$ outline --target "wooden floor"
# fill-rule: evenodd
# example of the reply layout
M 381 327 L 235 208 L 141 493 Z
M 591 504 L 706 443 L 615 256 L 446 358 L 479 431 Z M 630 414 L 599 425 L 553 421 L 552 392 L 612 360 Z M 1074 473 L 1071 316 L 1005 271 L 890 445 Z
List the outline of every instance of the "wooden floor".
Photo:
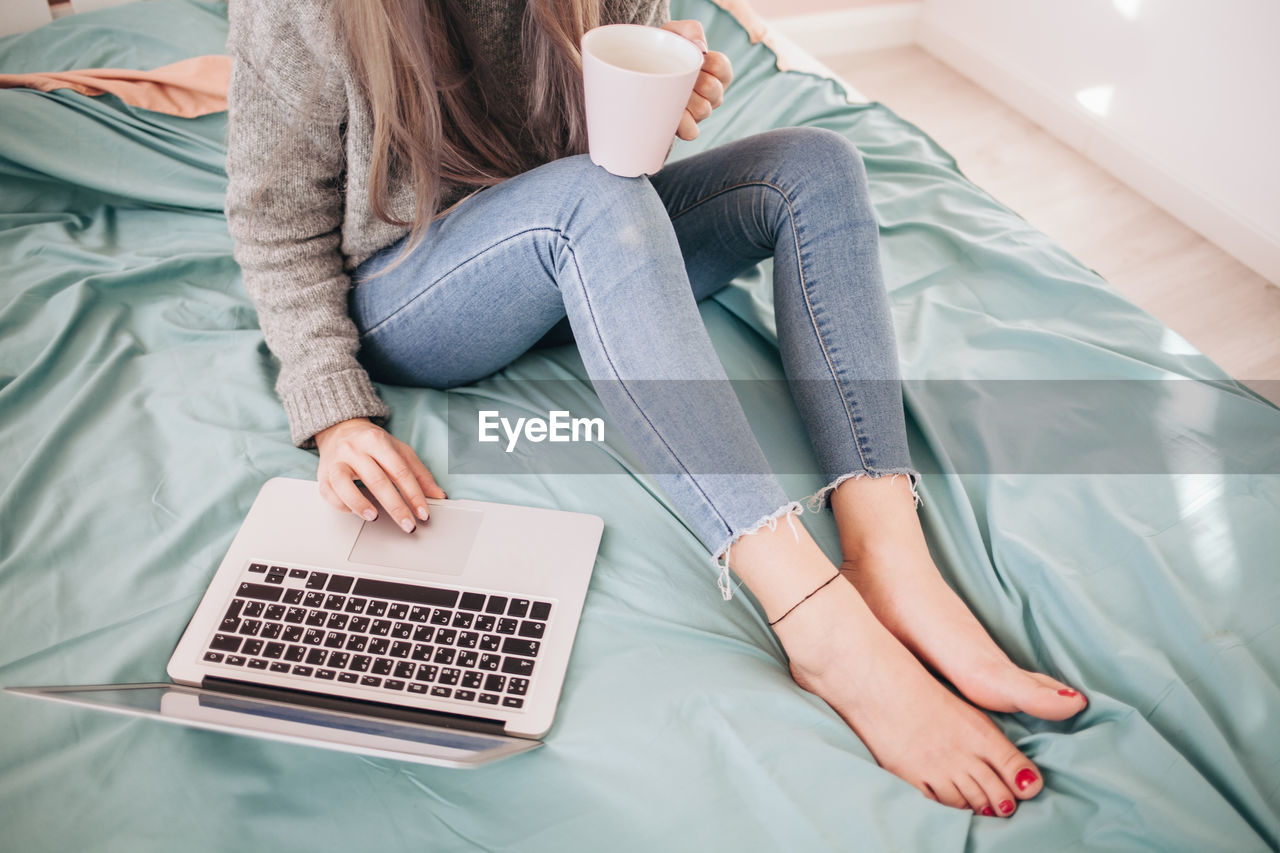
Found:
M 921 49 L 915 46 L 824 58 L 825 63 L 869 99 L 880 101 L 927 132 L 955 157 L 964 174 L 1052 238 L 1131 300 L 1165 323 L 1230 373 L 1280 404 L 1280 290 L 990 94 Z

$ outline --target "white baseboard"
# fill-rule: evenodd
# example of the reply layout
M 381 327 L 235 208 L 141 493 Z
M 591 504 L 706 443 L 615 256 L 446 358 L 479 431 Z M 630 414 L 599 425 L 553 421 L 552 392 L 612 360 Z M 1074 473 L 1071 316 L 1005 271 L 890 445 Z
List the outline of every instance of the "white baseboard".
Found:
M 1205 190 L 1187 183 L 1177 170 L 1159 163 L 1152 154 L 1112 129 L 1077 102 L 1052 91 L 1006 67 L 950 32 L 921 20 L 916 31 L 916 40 L 925 50 L 968 77 L 1179 220 L 1270 281 L 1280 286 L 1280 235 L 1271 234 Z
M 858 7 L 851 9 L 771 19 L 769 26 L 817 57 L 911 45 L 916 41 L 916 30 L 923 2 L 907 2 Z

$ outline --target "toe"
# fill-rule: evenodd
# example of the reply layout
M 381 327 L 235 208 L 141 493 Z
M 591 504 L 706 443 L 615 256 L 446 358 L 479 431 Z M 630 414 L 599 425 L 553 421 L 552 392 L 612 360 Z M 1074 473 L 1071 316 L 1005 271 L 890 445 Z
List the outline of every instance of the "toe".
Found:
M 952 780 L 955 787 L 964 799 L 968 808 L 978 815 L 984 814 L 984 810 L 992 811 L 989 798 L 970 773 L 958 773 Z
M 1057 695 L 1073 701 L 1082 709 L 1088 704 L 1088 699 L 1081 691 L 1069 685 L 1041 673 L 1029 673 L 1039 684 L 1054 691 Z
M 1012 813 L 1016 800 L 1009 788 L 995 771 L 987 763 L 981 763 L 972 770 L 972 777 L 974 781 L 982 790 L 990 814 L 986 811 L 981 812 L 988 816 L 1007 816 Z M 1007 803 L 1009 807 L 1007 810 L 1000 808 L 1001 804 Z
M 932 791 L 936 800 L 943 804 L 954 808 L 967 810 L 972 807 L 951 778 L 939 777 L 939 778 L 927 780 L 924 785 Z
M 997 760 L 988 762 L 1006 785 L 1018 799 L 1028 799 L 1037 795 L 1043 786 L 1040 772 L 1030 760 L 1018 750 L 1010 745 L 1003 754 L 995 753 Z
M 1028 765 L 1017 770 L 1014 777 L 1014 783 L 1017 789 L 1016 795 L 1020 798 L 1027 799 L 1035 796 L 1039 793 L 1043 786 L 1039 773 L 1036 769 Z
M 1062 720 L 1079 713 L 1087 704 L 1083 694 L 1042 674 L 1019 670 L 1010 687 L 1010 699 L 1017 709 L 1036 717 L 1048 720 Z

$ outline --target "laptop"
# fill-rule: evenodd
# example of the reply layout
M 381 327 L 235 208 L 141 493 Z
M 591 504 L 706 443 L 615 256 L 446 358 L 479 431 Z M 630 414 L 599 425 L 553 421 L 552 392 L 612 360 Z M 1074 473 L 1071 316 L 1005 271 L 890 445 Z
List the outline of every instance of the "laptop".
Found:
M 169 683 L 4 688 L 13 693 L 202 728 L 421 763 L 463 768 L 477 766 L 536 748 L 552 724 L 603 529 L 603 520 L 596 515 L 461 499 L 428 499 L 429 519 L 408 535 L 383 511 L 373 523 L 325 504 L 314 481 L 275 477 L 264 484 L 167 664 Z

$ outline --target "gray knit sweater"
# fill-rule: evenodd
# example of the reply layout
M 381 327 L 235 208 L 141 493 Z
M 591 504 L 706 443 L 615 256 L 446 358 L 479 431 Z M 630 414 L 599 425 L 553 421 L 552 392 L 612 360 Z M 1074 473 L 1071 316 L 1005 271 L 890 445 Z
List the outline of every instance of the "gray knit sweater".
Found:
M 276 386 L 289 419 L 292 439 L 300 447 L 314 446 L 315 432 L 353 417 L 385 418 L 389 413 L 357 359 L 358 334 L 346 310 L 351 271 L 373 253 L 403 237 L 410 229 L 380 221 L 367 204 L 373 120 L 332 26 L 332 0 L 230 0 L 228 51 L 232 58 L 229 107 L 226 216 L 247 292 L 255 305 L 267 345 L 281 364 Z M 523 0 L 463 0 L 478 40 L 476 62 L 496 65 L 495 79 L 511 81 L 506 103 L 523 104 L 529 82 L 519 59 Z M 631 22 L 660 25 L 669 20 L 668 0 L 601 0 L 601 23 Z M 403 181 L 390 187 L 394 218 L 409 220 L 414 214 L 413 188 Z M 447 184 L 442 209 L 474 189 Z

